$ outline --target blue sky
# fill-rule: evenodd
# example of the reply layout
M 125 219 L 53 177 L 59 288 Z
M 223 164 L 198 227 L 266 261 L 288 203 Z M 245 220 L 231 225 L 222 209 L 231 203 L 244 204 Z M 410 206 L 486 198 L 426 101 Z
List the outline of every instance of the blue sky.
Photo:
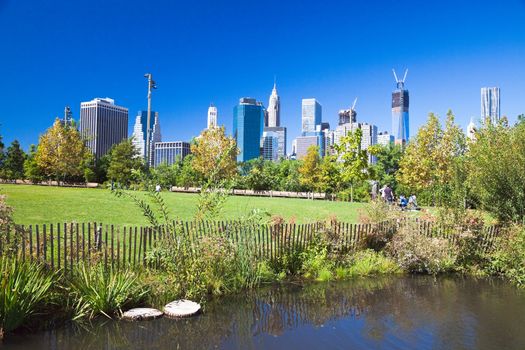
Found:
M 460 124 L 465 127 L 471 117 L 480 118 L 480 87 L 498 85 L 501 89 L 501 110 L 512 120 L 525 111 L 525 0 L 491 1 L 298 1 L 124 1 L 106 0 L 74 1 L 0 0 L 0 104 L 0 133 L 7 144 L 17 137 L 26 150 L 62 111 L 65 105 L 72 106 L 74 117 L 79 118 L 80 102 L 97 97 L 110 97 L 130 111 L 130 134 L 137 110 L 147 108 L 145 72 L 152 72 L 160 88 L 154 93 L 153 109 L 159 111 L 164 140 L 189 140 L 205 127 L 207 108 L 211 101 L 219 108 L 219 122 L 231 132 L 232 110 L 240 97 L 251 95 L 267 105 L 275 74 L 281 99 L 281 121 L 288 129 L 289 142 L 300 133 L 301 98 L 316 97 L 323 106 L 323 120 L 336 125 L 338 109 L 349 107 L 357 95 L 358 120 L 377 124 L 380 130 L 391 130 L 390 94 L 396 85 L 390 69 L 410 68 L 406 84 L 410 92 L 410 125 L 412 136 L 431 110 L 443 117 L 449 107 L 454 111 Z

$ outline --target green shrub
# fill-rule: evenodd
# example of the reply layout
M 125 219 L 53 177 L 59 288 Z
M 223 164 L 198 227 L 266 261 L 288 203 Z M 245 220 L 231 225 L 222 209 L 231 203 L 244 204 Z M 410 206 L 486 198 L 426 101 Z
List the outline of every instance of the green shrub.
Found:
M 27 322 L 30 317 L 36 314 L 38 310 L 46 301 L 50 299 L 50 291 L 56 279 L 57 275 L 46 270 L 40 264 L 33 262 L 20 262 L 13 258 L 9 258 L 4 256 L 0 260 L 0 338 L 3 333 L 12 331 Z
M 99 315 L 103 315 L 109 318 L 115 315 L 121 315 L 123 307 L 132 307 L 141 303 L 147 291 L 139 282 L 138 276 L 132 270 L 115 270 L 111 268 L 106 269 L 101 265 L 88 266 L 80 265 L 73 273 L 70 284 L 70 290 L 75 306 L 75 319 L 87 317 L 91 319 Z
M 496 247 L 493 253 L 489 254 L 489 262 L 486 268 L 487 271 L 492 274 L 504 276 L 514 283 L 519 286 L 525 286 L 525 228 L 521 226 L 515 226 L 510 229 L 496 241 Z
M 367 250 L 356 252 L 350 259 L 348 266 L 342 266 L 337 268 L 336 271 L 337 278 L 342 279 L 347 278 L 367 276 L 381 274 L 398 273 L 401 271 L 396 262 L 386 256 L 381 252 L 377 252 L 368 248 Z
M 388 251 L 401 268 L 409 272 L 435 274 L 452 271 L 455 267 L 455 263 L 457 258 L 457 248 L 446 239 L 434 237 L 428 237 L 418 232 L 416 228 L 408 225 L 399 230 L 387 247 Z

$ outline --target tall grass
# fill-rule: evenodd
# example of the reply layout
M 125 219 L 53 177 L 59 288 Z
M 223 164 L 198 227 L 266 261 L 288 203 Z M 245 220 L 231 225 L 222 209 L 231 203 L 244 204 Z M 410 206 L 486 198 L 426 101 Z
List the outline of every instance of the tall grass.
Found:
M 39 263 L 25 261 L 21 262 L 14 258 L 3 256 L 0 261 L 0 339 L 4 332 L 9 332 L 21 326 L 37 313 L 39 308 L 46 302 L 50 296 L 50 291 L 58 274 L 47 271 Z
M 109 318 L 113 316 L 121 314 L 124 307 L 129 307 L 138 305 L 143 299 L 147 291 L 139 282 L 138 276 L 133 272 L 129 270 L 123 270 L 105 269 L 100 265 L 91 266 L 79 265 L 71 278 L 70 287 L 71 294 L 74 300 L 75 315 L 73 319 L 87 318 L 91 319 L 99 315 L 103 315 Z

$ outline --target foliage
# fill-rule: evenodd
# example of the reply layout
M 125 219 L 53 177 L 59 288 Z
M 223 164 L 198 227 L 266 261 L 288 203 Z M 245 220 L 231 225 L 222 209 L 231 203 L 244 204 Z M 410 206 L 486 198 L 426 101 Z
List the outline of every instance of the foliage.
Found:
M 512 282 L 521 287 L 525 286 L 525 229 L 523 226 L 515 225 L 507 230 L 496 242 L 496 247 L 489 257 L 489 263 L 486 267 L 487 271 L 492 274 L 504 276 Z
M 234 139 L 230 137 L 226 136 L 224 127 L 218 128 L 211 128 L 204 131 L 191 147 L 191 151 L 193 155 L 193 169 L 201 175 L 208 183 L 215 184 L 225 180 L 230 180 L 235 176 L 237 167 L 236 162 L 236 157 L 239 152 Z
M 398 264 L 403 269 L 409 272 L 435 274 L 452 271 L 454 269 L 457 256 L 456 248 L 446 238 L 428 237 L 421 233 L 412 225 L 406 225 L 399 230 L 393 237 L 387 248 L 392 257 Z
M 397 193 L 398 187 L 396 179 L 396 174 L 399 169 L 399 164 L 404 152 L 402 145 L 390 143 L 386 146 L 378 146 L 376 155 L 376 164 L 373 166 L 376 177 L 380 184 L 389 184 L 393 191 Z
M 353 188 L 364 180 L 372 176 L 373 168 L 369 167 L 368 160 L 369 156 L 369 152 L 374 153 L 376 152 L 372 149 L 368 150 L 361 148 L 362 130 L 359 128 L 353 132 L 349 132 L 348 134 L 341 138 L 340 143 L 335 146 L 337 158 L 341 163 L 341 180 L 350 185 L 351 193 L 351 201 L 353 201 Z
M 38 183 L 44 180 L 44 175 L 38 165 L 36 160 L 37 148 L 35 145 L 31 145 L 30 148 L 29 153 L 26 158 L 23 166 L 24 170 L 24 177 L 29 180 L 33 183 Z
M 6 202 L 6 196 L 4 195 L 0 195 L 0 226 L 8 225 L 12 225 L 14 222 L 12 217 L 13 211 L 13 210 Z
M 181 171 L 182 166 L 182 162 L 180 160 L 176 160 L 176 162 L 170 166 L 169 164 L 163 163 L 159 165 L 154 168 L 150 169 L 152 180 L 155 184 L 160 184 L 161 188 L 168 189 L 172 187 L 177 185 L 177 180 Z
M 444 131 L 436 114 L 430 113 L 426 124 L 419 129 L 417 135 L 408 145 L 399 165 L 399 170 L 396 178 L 398 182 L 407 187 L 410 191 L 419 193 L 425 190 L 432 192 L 432 199 L 437 199 L 437 205 L 449 205 L 451 194 L 451 185 L 462 172 L 457 169 L 459 157 L 463 157 L 466 150 L 465 136 L 459 126 L 455 124 L 453 114 L 449 110 Z
M 0 135 L 0 174 L 3 171 L 5 155 L 4 152 L 4 148 L 5 146 L 2 140 L 2 135 Z
M 180 172 L 177 178 L 177 185 L 182 187 L 189 188 L 187 187 L 197 186 L 204 181 L 201 174 L 195 170 L 193 166 L 193 162 L 194 156 L 191 154 L 184 158 L 181 165 Z
M 109 158 L 109 164 L 107 174 L 107 178 L 123 186 L 129 186 L 134 179 L 134 172 L 139 171 L 143 166 L 143 161 L 139 154 L 138 150 L 133 143 L 132 139 L 127 139 L 112 147 Z
M 17 140 L 14 140 L 7 150 L 3 164 L 3 166 L 0 172 L 0 177 L 5 179 L 10 180 L 24 179 L 24 162 L 26 157 L 25 152 L 21 149 L 20 144 Z
M 401 272 L 401 271 L 397 263 L 390 258 L 385 256 L 383 252 L 377 252 L 368 248 L 367 250 L 359 251 L 352 255 L 347 266 L 341 266 L 336 268 L 336 275 L 338 279 L 368 276 L 382 274 L 393 274 Z
M 278 166 L 275 162 L 266 161 L 261 157 L 257 159 L 249 160 L 245 166 L 245 171 L 248 170 L 247 174 L 244 181 L 246 187 L 257 191 L 262 190 L 268 190 L 273 189 L 277 187 L 277 174 L 278 174 L 277 170 Z
M 511 128 L 502 123 L 495 126 L 487 125 L 476 132 L 476 140 L 470 144 L 469 166 L 468 181 L 472 189 L 472 193 L 478 200 L 482 209 L 486 210 L 503 222 L 515 221 L 524 222 L 525 218 L 525 123 L 521 122 Z
M 139 282 L 138 276 L 130 270 L 115 270 L 111 268 L 105 269 L 103 265 L 99 264 L 98 265 L 86 267 L 85 265 L 81 265 L 75 269 L 70 284 L 70 292 L 75 302 L 75 319 L 87 317 L 91 319 L 99 315 L 103 315 L 110 318 L 115 315 L 121 315 L 123 307 L 129 307 L 138 305 L 143 299 L 147 291 Z
M 341 178 L 340 177 L 341 175 L 336 156 L 326 155 L 322 160 L 319 167 L 319 188 L 321 192 L 329 193 L 335 193 L 339 191 L 342 184 Z
M 299 168 L 300 180 L 301 185 L 311 191 L 320 191 L 320 175 L 319 168 L 321 161 L 319 153 L 319 147 L 314 145 L 313 145 L 308 148 L 306 155 L 302 161 L 301 167 Z
M 40 138 L 35 158 L 37 165 L 45 176 L 56 179 L 58 181 L 67 181 L 81 179 L 84 175 L 84 171 L 86 163 L 89 158 L 89 152 L 79 132 L 74 125 L 63 125 L 57 117 L 52 127 L 47 130 Z
M 38 311 L 46 302 L 49 298 L 49 293 L 56 280 L 57 275 L 46 270 L 42 266 L 35 262 L 31 262 L 27 261 L 23 262 L 16 259 L 4 256 L 0 258 L 0 340 L 5 332 L 9 332 L 21 326 L 28 321 L 30 317 L 35 315 Z

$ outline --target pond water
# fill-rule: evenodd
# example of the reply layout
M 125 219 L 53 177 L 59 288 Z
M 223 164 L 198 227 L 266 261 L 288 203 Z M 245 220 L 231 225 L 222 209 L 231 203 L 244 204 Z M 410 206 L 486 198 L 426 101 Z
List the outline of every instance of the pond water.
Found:
M 84 328 L 73 325 L 34 334 L 16 335 L 7 338 L 2 347 L 8 349 L 256 349 L 525 349 L 525 293 L 501 281 L 496 280 L 444 277 L 407 276 L 390 278 L 367 278 L 345 282 L 319 283 L 302 286 L 290 284 L 258 290 L 213 301 L 206 306 L 206 312 L 193 318 L 180 320 L 162 319 L 137 323 L 121 321 L 108 321 Z

